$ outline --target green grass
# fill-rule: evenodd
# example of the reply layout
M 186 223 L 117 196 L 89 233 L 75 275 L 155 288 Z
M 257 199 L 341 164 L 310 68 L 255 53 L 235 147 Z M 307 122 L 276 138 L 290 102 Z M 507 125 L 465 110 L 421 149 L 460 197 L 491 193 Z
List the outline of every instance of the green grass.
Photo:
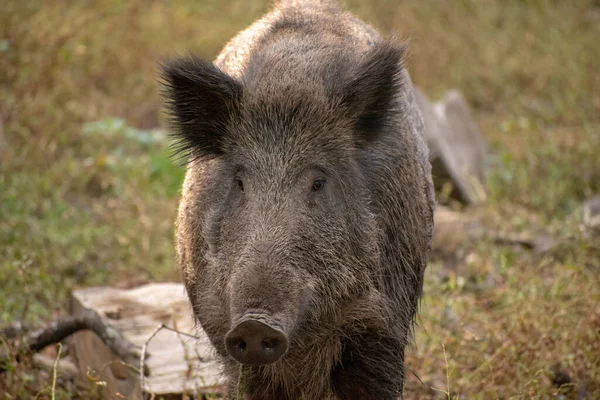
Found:
M 471 104 L 484 134 L 500 162 L 489 174 L 487 203 L 470 211 L 487 220 L 499 230 L 529 231 L 539 227 L 561 239 L 558 247 L 545 254 L 514 250 L 485 240 L 460 243 L 461 261 L 448 277 L 446 260 L 435 256 L 428 270 L 415 345 L 406 356 L 410 371 L 407 386 L 407 398 L 530 398 L 575 397 L 582 390 L 591 398 L 600 396 L 600 238 L 585 235 L 581 228 L 581 202 L 600 190 L 600 4 L 591 0 L 458 0 L 450 2 L 415 0 L 373 2 L 348 0 L 348 7 L 385 33 L 396 31 L 411 41 L 409 67 L 414 81 L 436 100 L 452 87 L 460 89 Z M 174 259 L 172 224 L 184 169 L 169 157 L 168 141 L 152 129 L 162 125 L 155 68 L 161 59 L 190 50 L 212 59 L 228 39 L 268 9 L 265 1 L 183 1 L 179 3 L 105 0 L 89 2 L 7 0 L 0 15 L 0 123 L 6 145 L 0 144 L 0 323 L 16 320 L 39 324 L 65 312 L 69 292 L 73 287 L 141 280 L 178 280 Z M 0 378 L 0 397 L 19 398 L 38 395 L 48 399 L 51 378 L 35 371 L 25 362 Z M 554 364 L 560 364 L 572 379 L 572 386 L 559 389 L 552 382 Z M 78 390 L 59 384 L 56 398 L 70 398 Z

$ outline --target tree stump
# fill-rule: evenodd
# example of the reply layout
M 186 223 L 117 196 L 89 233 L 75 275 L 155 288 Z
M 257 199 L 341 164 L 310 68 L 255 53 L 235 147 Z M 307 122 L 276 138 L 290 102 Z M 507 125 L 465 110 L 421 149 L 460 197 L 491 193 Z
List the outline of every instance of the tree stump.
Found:
M 175 283 L 154 283 L 127 290 L 123 290 L 110 287 L 93 287 L 73 291 L 71 312 L 76 314 L 85 310 L 92 310 L 135 345 L 141 348 L 147 343 L 147 355 L 145 362 L 150 374 L 144 379 L 144 385 L 140 389 L 139 365 L 125 365 L 92 331 L 82 331 L 73 335 L 70 340 L 81 374 L 91 376 L 105 384 L 105 398 L 119 398 L 137 399 L 153 394 L 157 396 L 181 398 L 184 393 L 195 396 L 223 393 L 224 384 L 213 348 L 203 330 L 195 325 L 187 296 L 183 285 Z M 156 330 L 162 324 L 198 338 L 191 338 L 166 329 Z

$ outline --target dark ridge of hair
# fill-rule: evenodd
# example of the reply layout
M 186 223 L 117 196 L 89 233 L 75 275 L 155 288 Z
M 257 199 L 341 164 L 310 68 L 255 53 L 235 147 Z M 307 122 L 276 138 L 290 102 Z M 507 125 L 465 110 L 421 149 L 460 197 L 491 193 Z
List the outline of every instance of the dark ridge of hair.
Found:
M 355 127 L 361 139 L 367 141 L 373 138 L 380 132 L 388 127 L 391 113 L 395 110 L 395 99 L 402 89 L 404 84 L 404 79 L 402 74 L 404 63 L 405 46 L 396 44 L 391 41 L 387 40 L 375 44 L 363 57 L 353 72 L 353 76 L 346 82 L 342 94 L 342 103 L 354 113 Z
M 193 55 L 176 58 L 161 64 L 160 71 L 162 94 L 165 101 L 165 107 L 171 132 L 169 136 L 173 139 L 171 146 L 173 152 L 172 156 L 179 156 L 190 161 L 196 158 L 211 158 L 222 154 L 223 139 L 232 116 L 236 110 L 243 92 L 242 84 L 223 72 L 211 62 Z

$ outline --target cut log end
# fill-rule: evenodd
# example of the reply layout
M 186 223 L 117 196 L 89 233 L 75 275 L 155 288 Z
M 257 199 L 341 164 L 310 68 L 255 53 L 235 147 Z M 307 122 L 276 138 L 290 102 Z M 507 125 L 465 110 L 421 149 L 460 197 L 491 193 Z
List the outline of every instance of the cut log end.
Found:
M 143 393 L 157 396 L 189 394 L 195 395 L 223 393 L 224 383 L 214 351 L 204 332 L 195 324 L 183 285 L 172 283 L 154 283 L 127 290 L 105 287 L 98 287 L 75 290 L 72 295 L 72 312 L 77 313 L 88 310 L 109 321 L 115 330 L 139 349 L 145 348 L 148 354 L 144 360 L 149 372 L 142 380 L 139 376 L 139 359 L 128 362 L 109 350 L 97 336 L 90 332 L 78 332 L 71 340 L 80 373 L 85 374 L 90 368 L 106 383 L 105 389 L 107 397 L 119 393 L 127 398 L 140 398 Z M 163 324 L 180 332 L 169 329 L 156 329 Z

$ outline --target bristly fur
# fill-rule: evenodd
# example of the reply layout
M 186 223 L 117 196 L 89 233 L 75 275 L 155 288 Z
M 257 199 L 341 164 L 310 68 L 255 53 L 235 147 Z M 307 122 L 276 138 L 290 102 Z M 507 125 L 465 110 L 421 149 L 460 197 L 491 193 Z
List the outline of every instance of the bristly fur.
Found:
M 355 127 L 356 131 L 361 133 L 361 138 L 367 141 L 374 139 L 377 133 L 391 128 L 390 123 L 394 120 L 389 116 L 397 111 L 395 103 L 395 96 L 403 90 L 404 80 L 402 73 L 404 65 L 404 48 L 390 41 L 385 41 L 377 44 L 366 54 L 358 69 L 354 72 L 355 76 L 348 83 L 344 91 L 342 102 L 356 109 L 359 112 Z
M 167 111 L 172 140 L 173 155 L 189 160 L 201 158 L 209 158 L 221 155 L 223 151 L 221 146 L 223 137 L 227 132 L 229 121 L 233 118 L 242 95 L 242 85 L 220 70 L 211 62 L 192 55 L 172 60 L 161 65 L 162 93 Z
M 435 202 L 422 118 L 414 99 L 412 84 L 404 66 L 405 46 L 379 36 L 374 29 L 338 7 L 333 0 L 283 0 L 274 9 L 230 41 L 213 63 L 191 56 L 172 61 L 163 66 L 164 93 L 177 149 L 198 162 L 188 163 L 176 225 L 177 259 L 195 316 L 220 356 L 232 400 L 342 399 L 393 400 L 402 394 L 404 378 L 404 349 L 411 339 L 430 248 Z M 240 376 L 240 364 L 226 351 L 225 336 L 249 309 L 262 311 L 265 322 L 271 320 L 290 342 L 285 355 L 270 365 L 243 367 L 244 388 L 235 388 Z M 313 190 L 316 180 L 327 182 L 320 190 Z

